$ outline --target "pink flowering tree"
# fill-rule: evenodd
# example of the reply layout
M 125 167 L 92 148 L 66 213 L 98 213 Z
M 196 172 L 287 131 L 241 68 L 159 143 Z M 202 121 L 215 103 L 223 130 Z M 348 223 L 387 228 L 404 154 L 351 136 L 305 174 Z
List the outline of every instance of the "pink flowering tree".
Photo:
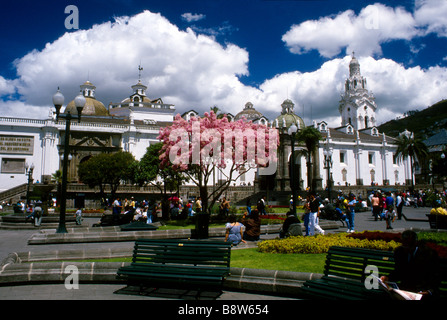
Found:
M 161 129 L 159 137 L 163 144 L 159 157 L 161 167 L 170 166 L 186 174 L 193 183 L 198 186 L 202 202 L 202 206 L 206 213 L 210 213 L 210 209 L 230 185 L 234 182 L 243 174 L 250 170 L 255 170 L 259 168 L 259 174 L 272 174 L 276 172 L 277 158 L 277 149 L 279 142 L 277 129 L 253 123 L 244 119 L 230 122 L 227 117 L 218 118 L 212 110 L 201 117 L 192 117 L 188 122 L 178 114 L 171 126 Z M 219 172 L 226 178 L 221 184 L 213 185 L 213 174 Z

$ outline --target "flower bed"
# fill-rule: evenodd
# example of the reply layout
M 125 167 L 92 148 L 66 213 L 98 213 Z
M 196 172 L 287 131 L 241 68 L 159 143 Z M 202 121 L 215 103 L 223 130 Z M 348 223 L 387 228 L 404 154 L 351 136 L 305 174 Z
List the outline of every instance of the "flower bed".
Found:
M 279 253 L 326 253 L 331 246 L 338 246 L 364 248 L 371 249 L 386 250 L 391 251 L 398 247 L 401 244 L 393 240 L 389 241 L 380 240 L 358 239 L 350 237 L 346 234 L 329 234 L 327 235 L 318 235 L 310 237 L 301 236 L 291 237 L 284 239 L 280 239 L 266 240 L 258 243 L 258 248 L 260 252 Z
M 265 215 L 260 215 L 258 216 L 262 219 L 264 219 L 285 220 L 286 218 L 286 216 L 285 215 L 275 214 L 269 214 Z
M 266 215 L 261 215 L 259 216 L 261 220 L 261 224 L 282 224 L 286 218 L 284 215 L 268 214 Z
M 258 243 L 259 252 L 272 253 L 326 253 L 331 246 L 336 246 L 353 247 L 371 249 L 392 251 L 396 248 L 401 245 L 401 233 L 392 233 L 377 231 L 364 231 L 364 232 L 345 234 L 329 234 L 324 236 L 320 235 L 309 237 L 300 236 L 281 239 L 266 240 Z M 428 247 L 436 251 L 440 259 L 447 259 L 447 233 L 444 234 L 426 232 L 419 234 L 419 240 Z
M 401 242 L 401 233 L 394 233 L 375 231 L 366 231 L 362 232 L 357 232 L 347 235 L 348 237 L 363 240 L 363 239 L 374 240 L 382 240 L 388 242 L 390 241 Z

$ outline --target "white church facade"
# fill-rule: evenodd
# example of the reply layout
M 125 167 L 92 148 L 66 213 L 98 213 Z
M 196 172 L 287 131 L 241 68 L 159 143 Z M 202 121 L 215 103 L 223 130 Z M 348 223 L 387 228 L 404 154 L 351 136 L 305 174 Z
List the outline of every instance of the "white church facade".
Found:
M 311 124 L 321 132 L 324 139 L 320 142 L 316 158 L 315 177 L 321 181 L 320 187 L 325 188 L 329 175 L 325 167 L 325 155 L 331 154 L 332 166 L 330 170 L 334 186 L 357 185 L 408 185 L 411 178 L 407 161 L 397 162 L 394 156 L 396 149 L 395 140 L 377 131 L 375 112 L 377 108 L 374 98 L 367 88 L 365 78 L 361 76 L 359 62 L 353 57 L 350 66 L 350 74 L 345 85 L 345 92 L 339 104 L 341 119 L 341 126 L 337 128 L 329 128 L 325 121 Z M 79 87 L 86 100 L 86 104 L 82 112 L 81 122 L 71 121 L 70 143 L 69 182 L 77 182 L 77 165 L 95 154 L 120 150 L 131 152 L 137 160 L 141 159 L 149 145 L 156 143 L 160 128 L 170 126 L 177 112 L 174 105 L 165 103 L 161 98 L 152 99 L 147 96 L 147 87 L 139 81 L 132 88 L 131 94 L 118 103 L 111 103 L 107 107 L 95 97 L 96 87 L 88 80 Z M 52 105 L 46 119 L 33 119 L 0 117 L 0 193 L 25 184 L 28 180 L 27 169 L 33 166 L 33 182 L 48 180 L 62 165 L 63 144 L 65 131 L 65 120 L 57 120 Z M 275 120 L 269 120 L 254 108 L 252 103 L 248 102 L 236 116 L 229 115 L 234 121 L 244 117 L 248 120 L 274 127 L 283 132 L 294 122 L 299 128 L 304 128 L 304 121 L 293 112 L 294 103 L 286 99 L 282 105 L 282 112 Z M 275 188 L 285 190 L 290 190 L 289 166 L 291 151 L 291 146 L 286 137 L 282 137 L 282 152 L 278 160 L 281 164 L 275 177 L 280 183 Z M 302 146 L 296 146 L 295 164 L 299 167 L 299 182 L 304 191 L 307 186 L 306 157 Z M 251 171 L 241 176 L 233 185 L 254 185 L 257 179 L 256 171 Z M 74 101 L 67 103 L 64 113 L 70 110 L 75 114 Z M 199 115 L 193 109 L 183 113 L 184 118 Z

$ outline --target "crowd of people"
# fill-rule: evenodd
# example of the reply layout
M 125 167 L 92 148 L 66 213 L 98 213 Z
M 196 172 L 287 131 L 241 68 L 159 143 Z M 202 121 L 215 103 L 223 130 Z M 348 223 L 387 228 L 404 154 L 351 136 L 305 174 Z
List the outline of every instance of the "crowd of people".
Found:
M 133 196 L 129 199 L 125 198 L 122 201 L 118 196 L 113 202 L 111 206 L 112 211 L 112 215 L 119 216 L 117 215 L 123 214 L 129 216 L 129 220 L 138 221 L 144 221 L 148 223 L 152 223 L 157 212 L 158 206 L 155 202 L 146 200 L 136 201 Z

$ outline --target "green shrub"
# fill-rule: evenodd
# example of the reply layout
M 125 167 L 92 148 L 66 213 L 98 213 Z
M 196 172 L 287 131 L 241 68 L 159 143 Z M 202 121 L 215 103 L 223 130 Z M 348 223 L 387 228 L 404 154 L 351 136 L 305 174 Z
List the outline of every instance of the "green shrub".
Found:
M 447 246 L 447 232 L 418 232 L 418 239 L 422 241 L 432 242 L 441 245 Z

